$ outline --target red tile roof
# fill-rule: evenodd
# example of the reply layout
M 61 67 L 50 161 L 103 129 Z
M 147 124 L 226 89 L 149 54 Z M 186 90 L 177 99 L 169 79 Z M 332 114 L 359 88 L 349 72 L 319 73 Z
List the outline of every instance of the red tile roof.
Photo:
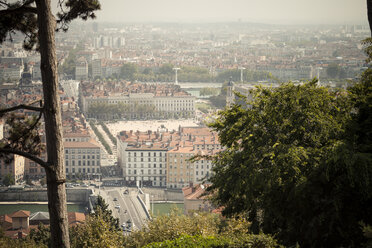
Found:
M 29 217 L 30 215 L 30 211 L 20 210 L 18 211 L 17 211 L 11 214 L 10 217 L 13 218 L 15 217 L 16 218 Z

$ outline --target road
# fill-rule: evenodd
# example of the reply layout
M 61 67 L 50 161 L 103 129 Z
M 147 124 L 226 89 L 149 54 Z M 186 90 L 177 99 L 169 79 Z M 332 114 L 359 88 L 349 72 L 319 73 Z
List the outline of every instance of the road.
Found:
M 129 189 L 129 194 L 124 194 L 125 188 L 112 188 L 110 189 L 106 189 L 106 192 L 109 198 L 108 203 L 114 205 L 113 215 L 117 218 L 119 218 L 120 225 L 124 224 L 127 226 L 128 219 L 132 224 L 132 230 L 141 229 L 146 223 L 148 219 L 145 211 L 137 198 L 137 193 L 138 195 L 137 189 Z M 119 205 L 121 207 L 115 207 Z

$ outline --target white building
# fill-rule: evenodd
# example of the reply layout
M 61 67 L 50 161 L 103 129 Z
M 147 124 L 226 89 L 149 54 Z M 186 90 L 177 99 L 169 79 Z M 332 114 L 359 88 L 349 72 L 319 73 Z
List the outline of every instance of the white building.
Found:
M 123 176 L 129 185 L 133 184 L 141 186 L 151 186 L 166 187 L 166 155 L 167 149 L 161 148 L 151 148 L 139 147 L 139 148 L 128 146 L 124 151 L 124 157 L 123 155 L 125 166 L 124 165 Z
M 147 117 L 164 118 L 167 116 L 172 117 L 176 116 L 185 117 L 193 117 L 195 114 L 195 97 L 187 95 L 173 96 L 156 96 L 152 93 L 132 93 L 127 96 L 110 96 L 104 97 L 84 96 L 80 94 L 83 112 L 87 114 L 88 117 L 97 118 L 97 116 L 93 116 L 89 111 L 89 107 L 93 104 L 101 103 L 108 104 L 115 104 L 122 103 L 129 106 L 128 118 L 136 118 L 144 115 Z M 134 108 L 140 105 L 154 108 L 151 111 L 143 114 L 140 113 Z

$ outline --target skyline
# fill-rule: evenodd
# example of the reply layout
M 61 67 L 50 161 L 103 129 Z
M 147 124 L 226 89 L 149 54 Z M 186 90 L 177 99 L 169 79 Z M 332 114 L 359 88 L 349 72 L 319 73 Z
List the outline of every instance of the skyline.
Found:
M 253 0 L 249 1 L 239 0 L 234 0 L 230 1 L 224 0 L 205 0 L 201 1 L 193 0 L 186 1 L 174 0 L 159 0 L 155 1 L 147 0 L 106 0 L 101 2 L 101 10 L 97 12 L 97 22 L 229 22 L 233 21 L 266 23 L 269 24 L 286 24 L 286 25 L 299 24 L 368 24 L 367 17 L 367 9 L 365 0 L 315 0 L 311 1 L 305 0 Z

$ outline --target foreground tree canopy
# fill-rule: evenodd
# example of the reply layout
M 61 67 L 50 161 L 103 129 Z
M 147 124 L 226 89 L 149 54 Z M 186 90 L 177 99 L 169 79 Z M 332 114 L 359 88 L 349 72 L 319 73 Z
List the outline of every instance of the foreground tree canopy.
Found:
M 348 91 L 333 91 L 327 88 L 318 86 L 316 80 L 300 85 L 287 83 L 277 88 L 266 88 L 260 87 L 251 92 L 253 99 L 242 105 L 236 104 L 221 112 L 218 118 L 211 126 L 218 132 L 221 143 L 227 149 L 214 158 L 214 176 L 210 179 L 213 184 L 209 189 L 215 203 L 224 207 L 223 213 L 227 215 L 245 213 L 253 223 L 256 232 L 261 230 L 265 233 L 275 234 L 284 245 L 294 245 L 298 242 L 301 247 L 357 247 L 365 241 L 360 223 L 372 224 L 372 181 L 371 124 L 372 73 L 370 69 L 363 74 L 362 81 Z

